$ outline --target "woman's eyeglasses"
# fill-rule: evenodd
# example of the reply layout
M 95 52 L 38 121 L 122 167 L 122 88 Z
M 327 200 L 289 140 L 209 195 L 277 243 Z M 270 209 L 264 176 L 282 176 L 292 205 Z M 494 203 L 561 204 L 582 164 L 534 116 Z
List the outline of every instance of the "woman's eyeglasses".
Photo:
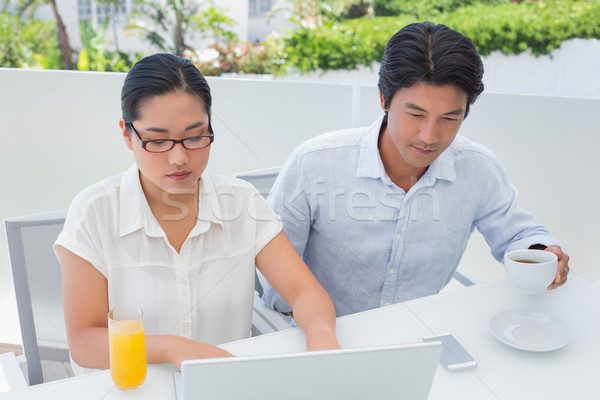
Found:
M 135 134 L 142 148 L 147 151 L 153 153 L 160 153 L 169 151 L 174 147 L 176 143 L 181 143 L 185 149 L 192 150 L 198 150 L 209 146 L 214 140 L 214 134 L 210 120 L 208 128 L 211 135 L 201 135 L 179 140 L 169 139 L 147 140 L 142 140 L 142 139 L 135 128 L 132 122 L 127 122 Z

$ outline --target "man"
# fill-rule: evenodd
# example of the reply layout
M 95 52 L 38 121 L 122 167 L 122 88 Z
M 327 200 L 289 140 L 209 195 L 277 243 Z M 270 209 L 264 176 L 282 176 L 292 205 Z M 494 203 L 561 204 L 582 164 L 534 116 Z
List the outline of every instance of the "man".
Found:
M 500 262 L 506 252 L 517 249 L 542 248 L 557 254 L 559 261 L 556 277 L 548 289 L 559 287 L 566 281 L 569 256 L 562 251 L 560 243 L 519 206 L 515 189 L 508 180 L 505 170 L 489 150 L 457 134 L 470 106 L 483 90 L 483 63 L 471 40 L 443 25 L 427 22 L 408 25 L 393 36 L 387 45 L 379 73 L 380 100 L 384 115 L 370 127 L 328 133 L 309 140 L 294 151 L 284 165 L 274 186 L 268 202 L 283 219 L 285 233 L 311 270 L 333 299 L 339 316 L 437 293 L 452 279 L 474 227 L 480 231 L 490 245 L 493 256 Z M 267 304 L 282 312 L 291 310 L 267 283 L 263 297 Z

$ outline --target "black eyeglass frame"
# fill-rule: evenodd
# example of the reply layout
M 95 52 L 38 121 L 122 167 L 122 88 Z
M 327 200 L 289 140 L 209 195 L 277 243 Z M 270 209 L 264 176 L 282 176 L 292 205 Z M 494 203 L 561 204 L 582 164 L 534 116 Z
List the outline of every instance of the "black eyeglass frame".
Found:
M 214 132 L 210 121 L 209 119 L 208 128 L 210 135 L 204 135 L 194 136 L 179 140 L 169 139 L 143 140 L 135 128 L 132 122 L 126 122 L 131 128 L 135 134 L 139 142 L 141 147 L 146 151 L 154 154 L 167 152 L 173 149 L 176 143 L 181 143 L 183 147 L 187 150 L 198 150 L 203 149 L 211 145 L 214 141 Z M 185 145 L 185 141 L 192 139 L 201 138 L 203 137 L 207 137 L 211 140 L 208 144 L 202 147 L 190 149 Z M 171 146 L 169 149 L 161 151 L 151 151 L 146 148 L 147 144 L 153 142 L 171 142 Z

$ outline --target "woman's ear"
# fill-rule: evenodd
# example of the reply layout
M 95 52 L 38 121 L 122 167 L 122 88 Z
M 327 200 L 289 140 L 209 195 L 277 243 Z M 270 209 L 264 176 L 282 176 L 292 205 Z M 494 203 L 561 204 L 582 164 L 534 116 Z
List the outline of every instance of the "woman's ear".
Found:
M 133 146 L 132 146 L 130 130 L 129 129 L 123 117 L 119 121 L 119 127 L 121 128 L 123 137 L 127 146 L 129 150 L 133 150 Z

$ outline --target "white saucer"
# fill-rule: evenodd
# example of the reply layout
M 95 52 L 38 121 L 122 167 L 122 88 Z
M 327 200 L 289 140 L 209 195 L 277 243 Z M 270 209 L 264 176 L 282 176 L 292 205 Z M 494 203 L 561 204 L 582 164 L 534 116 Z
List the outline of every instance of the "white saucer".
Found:
M 550 315 L 543 312 L 532 310 L 512 310 L 499 313 L 492 317 L 489 323 L 489 329 L 493 336 L 502 342 L 508 345 L 522 350 L 538 352 L 549 351 L 558 349 L 566 345 L 571 340 L 571 333 L 568 327 L 560 320 Z

